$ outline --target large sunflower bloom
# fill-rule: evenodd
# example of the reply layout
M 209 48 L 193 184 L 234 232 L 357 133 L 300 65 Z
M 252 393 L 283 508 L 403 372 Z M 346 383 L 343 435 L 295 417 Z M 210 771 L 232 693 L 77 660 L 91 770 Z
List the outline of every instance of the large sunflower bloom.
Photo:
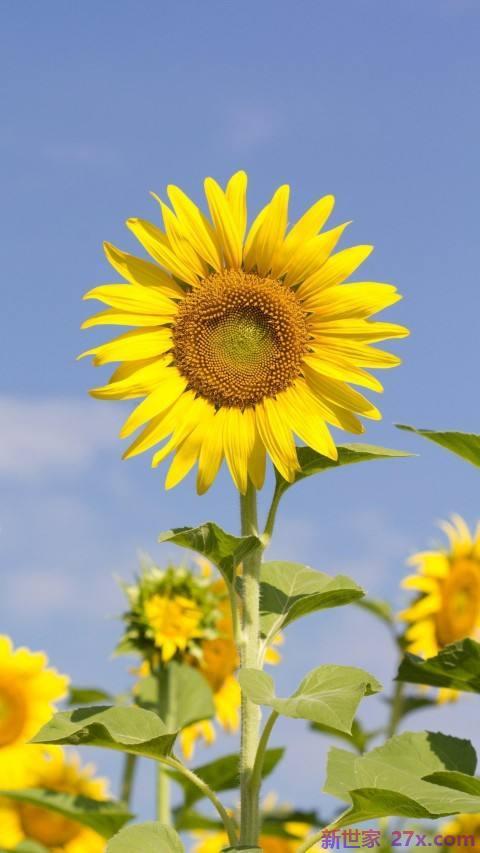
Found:
M 0 844 L 11 850 L 23 841 L 37 842 L 55 853 L 104 853 L 106 846 L 106 840 L 90 829 L 46 809 L 39 807 L 3 799 L 0 806 Z M 103 800 L 108 797 L 105 780 L 92 778 L 95 769 L 90 765 L 82 767 L 77 755 L 67 757 L 63 751 L 59 749 L 48 755 L 36 756 L 35 769 L 31 784 L 36 787 L 78 795 L 82 795 L 97 800 Z
M 449 540 L 448 548 L 417 553 L 410 558 L 409 563 L 417 569 L 416 573 L 405 578 L 401 586 L 418 593 L 414 604 L 400 613 L 399 617 L 409 623 L 405 636 L 408 651 L 427 658 L 435 656 L 445 646 L 468 637 L 478 638 L 480 631 L 480 524 L 472 535 L 465 521 L 456 514 L 450 522 L 444 522 L 441 526 Z M 453 691 L 440 690 L 439 699 L 452 698 Z
M 378 341 L 405 336 L 407 329 L 390 323 L 374 323 L 368 318 L 401 299 L 393 285 L 367 282 L 343 283 L 370 254 L 372 246 L 356 246 L 331 255 L 347 224 L 321 232 L 334 206 L 333 196 L 322 197 L 287 231 L 289 186 L 281 186 L 253 222 L 247 234 L 246 174 L 240 171 L 229 180 L 225 191 L 210 177 L 204 183 L 211 222 L 177 186 L 167 187 L 172 209 L 159 200 L 165 230 L 138 218 L 126 223 L 155 263 L 134 257 L 106 243 L 107 259 L 127 283 L 98 286 L 85 295 L 110 307 L 84 322 L 84 327 L 109 324 L 134 327 L 113 340 L 88 351 L 96 365 L 121 362 L 107 384 L 90 392 L 101 399 L 142 399 L 120 430 L 122 438 L 142 429 L 124 455 L 130 457 L 166 441 L 153 457 L 154 467 L 174 452 L 165 487 L 174 487 L 198 461 L 197 490 L 203 494 L 213 482 L 225 457 L 237 489 L 245 493 L 248 477 L 258 489 L 263 485 L 267 452 L 282 477 L 291 482 L 299 468 L 293 434 L 317 451 L 334 460 L 338 454 L 327 424 L 358 434 L 365 429 L 357 416 L 380 419 L 379 410 L 349 384 L 380 392 L 383 386 L 364 368 L 386 368 L 399 364 L 399 358 L 369 345 Z
M 40 652 L 32 652 L 25 648 L 13 649 L 12 643 L 9 637 L 0 634 L 0 788 L 10 788 L 31 784 L 31 761 L 38 752 L 43 752 L 43 748 L 27 744 L 33 736 L 51 717 L 55 709 L 54 703 L 65 695 L 69 679 L 46 666 L 48 662 L 46 656 Z

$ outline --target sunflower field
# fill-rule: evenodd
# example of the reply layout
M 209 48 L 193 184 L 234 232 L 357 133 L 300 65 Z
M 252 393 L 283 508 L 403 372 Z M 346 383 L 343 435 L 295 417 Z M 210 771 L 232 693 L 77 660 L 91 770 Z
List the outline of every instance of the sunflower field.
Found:
M 8 213 L 5 263 L 4 388 L 0 393 L 0 448 L 2 586 L 0 636 L 0 853 L 304 853 L 325 850 L 453 849 L 480 846 L 480 775 L 476 775 L 480 681 L 480 572 L 477 263 L 479 10 L 473 0 L 426 0 L 425 4 L 368 2 L 212 3 L 67 4 L 48 0 L 44 6 L 4 4 L 6 121 L 2 145 Z

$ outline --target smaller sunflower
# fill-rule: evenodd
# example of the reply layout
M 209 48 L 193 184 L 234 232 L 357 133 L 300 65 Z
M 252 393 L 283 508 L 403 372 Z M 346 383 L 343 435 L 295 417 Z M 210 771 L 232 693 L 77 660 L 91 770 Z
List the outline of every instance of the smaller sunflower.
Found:
M 143 571 L 134 585 L 124 587 L 130 607 L 123 617 L 127 629 L 117 649 L 120 652 L 137 652 L 150 664 L 167 663 L 171 660 L 184 661 L 187 657 L 197 659 L 201 654 L 203 642 L 216 636 L 215 626 L 219 615 L 219 600 L 210 588 L 210 582 L 182 567 L 169 566 L 164 572 L 153 565 Z
M 58 674 L 54 669 L 48 668 L 48 658 L 41 652 L 32 652 L 25 648 L 14 649 L 10 638 L 0 634 L 0 787 L 5 788 L 19 787 L 30 784 L 30 762 L 39 751 L 43 752 L 43 748 L 38 748 L 28 744 L 33 735 L 50 719 L 55 709 L 54 703 L 65 696 L 68 685 L 68 677 Z
M 417 553 L 410 558 L 409 564 L 416 568 L 416 573 L 405 578 L 401 586 L 418 594 L 414 603 L 399 614 L 399 618 L 409 623 L 405 633 L 407 651 L 428 658 L 435 656 L 445 646 L 468 637 L 477 638 L 480 633 L 480 524 L 473 535 L 464 520 L 459 515 L 453 515 L 451 521 L 440 524 L 449 541 L 447 548 Z M 439 690 L 439 700 L 452 698 L 453 690 Z
M 106 846 L 106 840 L 95 832 L 71 820 L 40 807 L 2 799 L 0 806 L 0 845 L 12 849 L 24 841 L 36 842 L 44 846 L 53 853 L 104 853 Z M 108 794 L 105 780 L 93 777 L 95 769 L 92 765 L 81 766 L 79 758 L 75 754 L 67 757 L 63 750 L 58 749 L 50 754 L 36 754 L 34 769 L 31 781 L 31 786 L 85 796 L 97 800 L 105 800 Z

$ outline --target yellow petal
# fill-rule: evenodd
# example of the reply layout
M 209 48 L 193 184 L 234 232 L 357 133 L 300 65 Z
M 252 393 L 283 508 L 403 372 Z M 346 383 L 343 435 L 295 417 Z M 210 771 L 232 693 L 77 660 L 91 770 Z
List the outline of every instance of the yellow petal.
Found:
M 327 195 L 322 198 L 312 205 L 293 226 L 286 236 L 281 250 L 273 268 L 272 272 L 275 277 L 279 277 L 281 268 L 283 269 L 295 252 L 300 244 L 304 243 L 316 236 L 326 222 L 332 211 L 334 206 L 335 200 L 333 195 Z
M 206 431 L 202 444 L 199 457 L 197 481 L 197 491 L 199 495 L 203 494 L 210 488 L 216 477 L 222 463 L 224 454 L 222 432 L 216 425 L 217 414 L 214 421 L 212 421 L 210 430 Z
M 156 325 L 155 314 L 174 316 L 178 309 L 176 304 L 168 297 L 157 290 L 129 284 L 113 284 L 97 286 L 84 295 L 83 300 L 96 299 L 110 306 L 130 313 L 151 314 L 151 326 Z
M 266 208 L 245 258 L 245 265 L 247 269 L 256 267 L 260 275 L 267 275 L 273 264 L 276 252 L 282 244 L 287 224 L 288 214 L 289 186 L 285 185 L 277 190 L 269 204 Z
M 247 222 L 247 209 L 246 196 L 248 179 L 245 171 L 237 171 L 230 179 L 227 184 L 226 191 L 226 197 L 229 203 L 238 233 L 243 242 L 245 234 Z
M 418 566 L 422 574 L 437 578 L 445 578 L 448 574 L 450 570 L 450 565 L 447 555 L 439 551 L 425 551 L 412 555 L 407 562 L 409 565 Z
M 226 266 L 233 268 L 239 268 L 242 263 L 242 236 L 238 230 L 236 221 L 226 196 L 224 192 L 215 180 L 211 178 L 207 178 L 204 183 L 205 192 L 211 216 L 214 223 L 217 235 L 223 250 Z
M 168 296 L 175 299 L 183 298 L 184 292 L 180 286 L 165 272 L 155 265 L 149 262 L 122 251 L 106 241 L 103 247 L 107 258 L 111 265 L 130 283 L 142 286 L 159 288 Z
M 77 358 L 82 358 L 90 355 L 94 356 L 94 364 L 99 365 L 116 361 L 129 361 L 146 359 L 164 354 L 172 347 L 172 336 L 170 328 L 162 328 L 151 331 L 136 330 L 128 332 L 107 343 L 91 349 L 83 353 Z
M 292 287 L 299 282 L 303 282 L 296 294 L 302 302 L 310 302 L 315 305 L 316 287 L 309 301 L 308 297 L 312 290 L 311 282 L 317 278 L 321 269 L 334 249 L 348 224 L 347 222 L 310 240 L 299 247 L 287 265 L 282 268 L 281 276 L 285 274 L 285 284 Z M 309 307 L 306 303 L 305 307 Z
M 314 371 L 322 376 L 368 388 L 377 392 L 381 392 L 384 389 L 379 381 L 365 371 L 346 361 L 338 357 L 329 357 L 327 353 L 321 356 L 318 354 L 304 356 L 303 362 Z
M 393 285 L 366 282 L 364 283 L 346 284 L 340 287 L 330 288 L 319 294 L 314 307 L 310 308 L 313 313 L 329 319 L 354 318 L 363 318 L 369 316 L 394 304 L 402 298 Z
M 160 387 L 150 393 L 148 397 L 139 404 L 130 415 L 125 422 L 119 435 L 123 438 L 129 436 L 139 427 L 168 408 L 180 395 L 185 389 L 187 384 L 186 380 L 178 371 L 175 367 L 168 367 L 165 371 L 161 381 Z
M 257 490 L 261 490 L 264 484 L 266 471 L 266 449 L 264 444 L 260 437 L 256 423 L 256 416 L 255 419 L 255 439 L 251 454 L 248 463 L 248 472 L 250 479 Z
M 407 336 L 411 333 L 406 327 L 386 322 L 370 321 L 366 319 L 359 319 L 351 318 L 335 320 L 326 320 L 314 315 L 308 319 L 308 328 L 313 335 L 320 334 L 325 337 L 341 340 L 346 338 L 352 341 L 361 341 L 372 343 L 394 338 L 402 338 Z
M 401 586 L 406 589 L 412 589 L 421 592 L 428 593 L 438 591 L 438 581 L 430 577 L 415 574 L 406 577 L 401 581 Z
M 165 234 L 158 228 L 150 222 L 136 218 L 127 219 L 127 225 L 132 232 L 150 255 L 159 263 L 181 280 L 194 286 L 198 285 L 198 277 L 193 269 L 186 265 L 172 250 L 169 242 Z
M 208 275 L 208 267 L 201 257 L 197 254 L 194 248 L 189 241 L 187 234 L 181 226 L 172 211 L 159 199 L 158 199 L 164 222 L 166 233 L 172 250 L 179 259 L 201 279 Z
M 253 410 L 248 408 L 243 414 L 239 409 L 233 408 L 219 410 L 218 414 L 222 420 L 224 449 L 226 461 L 232 477 L 237 488 L 242 495 L 247 491 L 248 468 L 248 461 L 252 453 L 255 441 L 255 422 Z
M 213 229 L 205 216 L 184 192 L 173 184 L 167 187 L 168 195 L 178 219 L 181 224 L 188 239 L 197 252 L 216 272 L 222 268 L 222 260 Z
M 321 375 L 310 369 L 308 366 L 304 365 L 303 370 L 307 383 L 312 389 L 316 395 L 332 402 L 341 407 L 358 413 L 367 418 L 378 420 L 382 417 L 380 412 L 367 398 L 344 383 Z
M 182 423 L 188 410 L 195 399 L 194 392 L 190 391 L 185 391 L 168 409 L 152 420 L 136 438 L 127 450 L 123 453 L 123 458 L 127 459 L 147 450 L 164 440 L 167 436 L 173 433 L 178 424 Z
M 93 389 L 89 392 L 94 398 L 115 400 L 133 399 L 150 394 L 164 379 L 166 370 L 169 369 L 170 358 L 164 358 L 151 360 L 147 362 L 129 363 L 120 370 L 115 371 L 108 384 Z
M 256 420 L 259 434 L 275 466 L 287 482 L 293 481 L 296 472 L 299 468 L 298 460 L 291 430 L 286 424 L 274 399 L 266 398 L 255 407 Z
M 411 607 L 403 611 L 399 614 L 399 618 L 408 621 L 417 621 L 438 612 L 442 603 L 441 595 L 437 592 L 433 593 L 427 594 L 418 601 L 414 603 Z
M 163 314 L 155 313 L 155 315 L 150 314 L 130 313 L 126 311 L 117 309 L 107 309 L 89 317 L 81 325 L 82 330 L 97 326 L 108 325 L 130 326 L 143 328 L 168 324 L 172 322 L 172 318 L 171 314 Z
M 167 474 L 164 487 L 168 490 L 176 486 L 190 471 L 198 459 L 205 431 L 205 424 L 199 424 L 177 449 Z
M 327 457 L 336 460 L 338 455 L 337 449 L 324 420 L 319 416 L 320 408 L 317 404 L 307 385 L 301 380 L 297 380 L 295 384 L 285 391 L 277 395 L 277 406 L 286 422 L 292 431 L 298 435 L 305 444 Z
M 314 293 L 318 294 L 323 290 L 340 284 L 346 280 L 364 261 L 369 256 L 373 250 L 373 246 L 367 245 L 359 245 L 342 250 L 328 259 L 320 270 L 305 286 L 302 292 L 302 299 Z
M 391 368 L 401 364 L 401 359 L 397 356 L 391 353 L 370 346 L 363 343 L 338 341 L 318 335 L 311 346 L 312 352 L 321 355 L 327 352 L 329 353 L 329 357 L 333 358 L 337 355 L 346 360 L 352 360 L 357 366 L 379 369 Z

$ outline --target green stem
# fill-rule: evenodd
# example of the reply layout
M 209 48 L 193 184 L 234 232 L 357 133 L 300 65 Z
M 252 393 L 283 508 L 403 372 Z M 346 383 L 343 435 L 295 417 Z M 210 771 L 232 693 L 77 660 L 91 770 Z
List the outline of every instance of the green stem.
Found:
M 205 797 L 209 799 L 217 811 L 223 823 L 228 836 L 230 845 L 234 848 L 238 842 L 237 829 L 234 821 L 228 813 L 212 789 L 198 776 L 193 771 L 186 767 L 179 761 L 172 757 L 163 757 L 158 759 L 159 763 L 169 767 L 180 773 L 200 790 Z
M 157 768 L 157 802 L 156 815 L 159 822 L 168 826 L 172 826 L 171 800 L 170 779 L 162 764 L 158 763 Z M 170 702 L 170 680 L 168 667 L 161 663 L 157 672 L 158 686 L 158 714 L 169 730 Z
M 252 775 L 251 782 L 252 795 L 258 800 L 259 799 L 262 780 L 263 769 L 267 747 L 272 730 L 279 716 L 277 712 L 273 710 L 267 720 L 260 738 L 255 759 Z
M 391 702 L 391 710 L 386 732 L 388 738 L 393 737 L 396 733 L 399 724 L 403 715 L 404 695 L 405 683 L 398 681 L 395 685 L 395 690 Z
M 261 714 L 260 708 L 252 702 L 242 692 L 241 717 L 240 786 L 241 802 L 241 816 L 240 843 L 244 845 L 256 846 L 259 832 L 259 810 L 258 793 L 255 789 L 252 778 L 259 739 Z M 242 576 L 243 628 L 240 649 L 241 668 L 257 668 L 259 664 L 260 624 L 260 570 L 262 549 L 259 548 L 244 559 Z M 241 497 L 241 526 L 243 535 L 258 534 L 258 524 L 256 491 L 249 480 L 246 494 Z
M 124 756 L 124 761 L 120 793 L 120 799 L 128 806 L 130 806 L 132 797 L 134 778 L 139 756 L 132 754 L 128 754 Z

